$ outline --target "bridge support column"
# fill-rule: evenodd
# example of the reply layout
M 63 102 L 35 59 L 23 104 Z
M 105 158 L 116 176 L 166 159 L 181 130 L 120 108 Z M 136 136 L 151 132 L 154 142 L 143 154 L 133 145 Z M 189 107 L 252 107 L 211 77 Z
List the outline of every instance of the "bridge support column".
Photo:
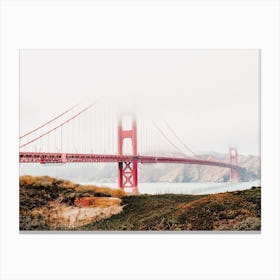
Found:
M 237 148 L 235 147 L 230 147 L 229 150 L 230 164 L 238 166 L 238 157 Z M 230 174 L 229 178 L 231 182 L 237 182 L 239 181 L 239 177 L 238 168 L 231 168 L 230 170 Z
M 125 162 L 118 162 L 118 184 L 121 189 L 131 188 L 132 192 L 138 192 L 138 163 L 135 159 L 135 161 Z M 130 139 L 132 151 L 132 155 L 137 156 L 137 125 L 135 116 L 132 116 L 132 122 L 131 129 L 127 130 L 123 130 L 123 121 L 120 115 L 118 122 L 118 155 L 123 156 L 124 139 Z

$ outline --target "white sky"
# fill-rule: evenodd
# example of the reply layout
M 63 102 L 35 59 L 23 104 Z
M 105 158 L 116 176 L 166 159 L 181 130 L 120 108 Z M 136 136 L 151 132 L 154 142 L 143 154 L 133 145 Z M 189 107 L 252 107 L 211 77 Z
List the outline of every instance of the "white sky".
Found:
M 195 151 L 208 151 L 227 152 L 229 146 L 237 146 L 239 153 L 259 155 L 259 51 L 253 50 L 105 50 L 22 50 L 20 57 L 20 129 L 22 133 L 30 130 L 70 107 L 81 99 L 89 96 L 92 101 L 99 96 L 104 97 L 114 104 L 118 103 L 125 104 L 125 108 L 135 108 L 140 115 L 167 120 L 180 137 Z

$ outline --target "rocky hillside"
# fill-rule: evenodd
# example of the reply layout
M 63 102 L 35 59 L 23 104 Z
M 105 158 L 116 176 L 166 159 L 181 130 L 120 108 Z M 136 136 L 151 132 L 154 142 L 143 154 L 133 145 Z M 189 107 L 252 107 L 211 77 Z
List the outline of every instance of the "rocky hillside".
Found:
M 110 217 L 111 215 L 119 213 L 123 208 L 120 204 L 122 196 L 126 195 L 125 191 L 118 189 L 112 189 L 104 187 L 98 187 L 90 185 L 83 186 L 71 182 L 67 180 L 58 179 L 47 176 L 21 176 L 19 181 L 20 189 L 20 230 L 53 230 L 66 229 L 70 230 L 88 223 Z
M 20 231 L 75 230 L 83 231 L 92 230 L 126 230 L 130 231 L 151 230 L 177 230 L 261 230 L 261 187 L 255 187 L 247 190 L 205 195 L 186 195 L 178 194 L 146 195 L 128 194 L 121 190 L 89 185 L 84 186 L 67 181 L 46 176 L 41 177 L 24 176 L 20 178 L 20 215 Z

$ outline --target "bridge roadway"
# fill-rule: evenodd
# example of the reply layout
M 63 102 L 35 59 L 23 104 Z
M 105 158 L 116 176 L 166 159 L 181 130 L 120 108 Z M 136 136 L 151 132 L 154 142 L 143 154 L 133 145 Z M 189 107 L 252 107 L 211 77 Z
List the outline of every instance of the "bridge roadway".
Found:
M 215 166 L 240 170 L 245 168 L 225 162 L 208 160 L 193 158 L 174 157 L 152 156 L 143 156 L 139 155 L 135 156 L 131 155 L 122 155 L 124 156 L 116 155 L 88 154 L 74 153 L 51 153 L 29 152 L 19 152 L 19 163 L 39 163 L 43 164 L 60 163 L 99 162 L 131 162 L 136 161 L 142 163 L 168 163 L 191 164 L 204 165 Z

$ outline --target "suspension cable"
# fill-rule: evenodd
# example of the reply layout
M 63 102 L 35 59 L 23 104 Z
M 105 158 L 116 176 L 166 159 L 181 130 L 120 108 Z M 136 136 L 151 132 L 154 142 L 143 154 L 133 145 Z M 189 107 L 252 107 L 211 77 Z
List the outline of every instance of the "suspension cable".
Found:
M 58 128 L 61 127 L 67 123 L 73 120 L 92 107 L 98 102 L 96 101 L 85 108 L 81 111 L 65 121 L 60 124 L 52 129 L 42 134 L 35 138 L 34 138 L 26 143 L 20 146 L 19 148 L 21 148 L 28 145 L 29 144 L 49 134 L 54 131 Z
M 173 134 L 181 143 L 185 148 L 191 152 L 194 156 L 198 157 L 198 155 L 194 152 L 183 142 L 181 138 L 179 138 L 179 137 L 171 127 L 166 120 L 164 121 L 166 125 Z
M 184 155 L 186 154 L 172 142 L 171 141 L 158 126 L 156 123 L 153 123 L 157 129 L 161 134 L 168 142 L 170 144 L 178 151 L 182 153 Z
M 78 103 L 73 106 L 62 113 L 53 118 L 45 123 L 34 129 L 30 131 L 19 137 L 19 139 L 21 139 L 28 135 L 29 135 L 42 128 L 54 121 L 58 119 L 72 110 L 77 107 L 80 103 L 79 101 Z

